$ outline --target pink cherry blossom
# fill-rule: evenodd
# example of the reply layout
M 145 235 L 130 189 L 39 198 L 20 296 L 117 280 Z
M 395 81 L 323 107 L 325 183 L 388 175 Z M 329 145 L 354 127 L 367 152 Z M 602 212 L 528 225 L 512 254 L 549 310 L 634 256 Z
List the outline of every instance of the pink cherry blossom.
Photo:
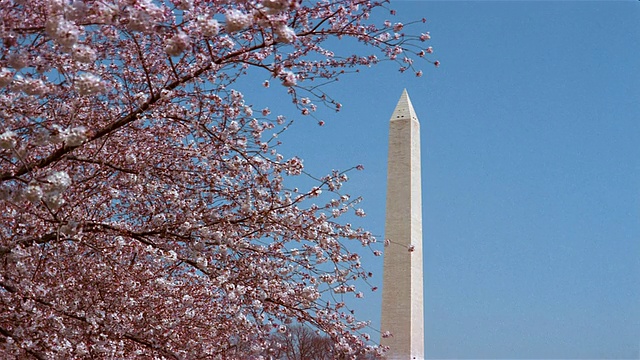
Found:
M 90 47 L 86 45 L 81 44 L 77 44 L 73 46 L 73 59 L 79 62 L 84 63 L 93 63 L 96 59 L 96 52 Z
M 219 24 L 217 20 L 203 15 L 197 16 L 196 24 L 196 28 L 203 36 L 208 37 L 213 37 L 219 33 Z
M 42 79 L 36 78 L 23 78 L 18 75 L 15 81 L 16 88 L 22 91 L 28 95 L 41 96 L 46 94 L 49 90 L 47 85 Z
M 17 134 L 10 130 L 8 130 L 1 134 L 0 135 L 0 148 L 7 149 L 11 149 L 15 147 L 17 142 L 16 143 Z
M 294 30 L 291 28 L 285 25 L 281 25 L 277 27 L 276 28 L 277 39 L 284 43 L 291 43 L 296 39 L 296 35 Z
M 283 85 L 288 87 L 295 86 L 297 83 L 296 75 L 291 72 L 284 72 L 284 73 L 282 76 L 282 83 Z
M 170 56 L 178 56 L 188 49 L 190 41 L 188 36 L 183 32 L 179 32 L 173 36 L 169 39 L 168 39 L 166 43 L 165 50 Z
M 104 90 L 104 84 L 98 76 L 88 73 L 82 73 L 76 80 L 75 87 L 79 95 L 92 95 L 100 93 Z
M 226 14 L 226 23 L 225 25 L 227 32 L 232 33 L 246 28 L 252 25 L 252 21 L 251 16 L 237 9 L 230 9 Z
M 13 68 L 18 71 L 27 66 L 28 64 L 28 60 L 26 56 L 22 53 L 20 52 L 13 52 L 8 54 L 7 59 L 6 65 Z
M 12 82 L 13 78 L 14 75 L 12 71 L 6 68 L 2 68 L 1 70 L 0 68 L 0 88 L 4 87 L 8 85 Z

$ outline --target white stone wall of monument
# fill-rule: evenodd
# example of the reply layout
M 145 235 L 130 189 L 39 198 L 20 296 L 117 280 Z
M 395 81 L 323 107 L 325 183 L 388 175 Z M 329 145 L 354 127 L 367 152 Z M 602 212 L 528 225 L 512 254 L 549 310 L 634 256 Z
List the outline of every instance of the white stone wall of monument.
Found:
M 407 91 L 404 90 L 390 119 L 385 230 L 385 239 L 390 241 L 384 250 L 383 291 L 381 326 L 382 333 L 390 332 L 391 336 L 382 336 L 381 344 L 390 347 L 386 359 L 424 359 L 423 281 L 422 239 L 421 169 L 420 158 L 420 125 Z

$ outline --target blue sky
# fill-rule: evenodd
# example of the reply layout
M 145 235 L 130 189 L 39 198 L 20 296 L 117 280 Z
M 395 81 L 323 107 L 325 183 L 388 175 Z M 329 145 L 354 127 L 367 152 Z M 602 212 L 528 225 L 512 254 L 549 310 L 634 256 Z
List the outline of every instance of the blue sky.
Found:
M 408 90 L 422 126 L 426 352 L 429 359 L 452 358 L 640 359 L 640 25 L 640 1 L 528 1 L 471 2 L 391 1 L 398 14 L 394 18 L 383 10 L 376 18 L 397 21 L 427 18 L 426 30 L 431 32 L 435 56 L 442 64 L 437 70 L 425 62 L 423 78 L 398 73 L 396 65 L 385 64 L 345 78 L 327 90 L 345 106 L 343 112 L 319 112 L 327 125 L 319 128 L 313 120 L 301 119 L 282 137 L 286 152 L 304 157 L 307 170 L 319 174 L 363 163 L 366 171 L 353 173 L 346 192 L 363 196 L 367 217 L 359 222 L 379 235 L 383 234 L 386 175 L 388 120 L 404 87 Z M 373 293 L 358 314 L 379 324 L 380 293 Z M 382 274 L 382 258 L 367 258 L 367 266 Z M 279 109 L 277 102 L 269 105 L 276 114 Z

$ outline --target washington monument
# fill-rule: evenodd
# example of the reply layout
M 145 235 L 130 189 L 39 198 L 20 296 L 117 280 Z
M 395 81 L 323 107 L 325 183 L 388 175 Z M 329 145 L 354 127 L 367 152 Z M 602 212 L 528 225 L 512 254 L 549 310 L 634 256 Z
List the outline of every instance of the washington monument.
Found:
M 420 158 L 420 125 L 406 90 L 404 90 L 390 119 L 385 230 L 385 241 L 391 241 L 384 250 L 383 291 L 381 329 L 383 334 L 388 330 L 393 336 L 381 338 L 381 344 L 391 347 L 386 358 L 395 360 L 416 359 L 424 359 L 423 281 L 422 239 L 421 169 Z

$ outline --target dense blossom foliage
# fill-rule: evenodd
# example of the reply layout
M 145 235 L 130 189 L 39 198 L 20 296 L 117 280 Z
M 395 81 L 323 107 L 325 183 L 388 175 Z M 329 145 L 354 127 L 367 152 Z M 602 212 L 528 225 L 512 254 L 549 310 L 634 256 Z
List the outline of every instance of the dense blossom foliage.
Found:
M 401 71 L 415 71 L 411 54 L 421 57 L 433 50 L 423 45 L 429 34 L 405 35 L 406 25 L 388 22 L 377 26 L 368 22 L 370 12 L 385 5 L 362 0 L 93 0 L 0 0 L 0 286 L 0 358 L 128 358 L 136 356 L 175 359 L 218 358 L 260 358 L 279 345 L 273 333 L 286 333 L 293 323 L 306 323 L 332 339 L 337 352 L 347 357 L 381 351 L 363 330 L 368 323 L 356 320 L 342 304 L 322 295 L 336 293 L 362 297 L 354 282 L 369 277 L 349 241 L 369 247 L 375 239 L 370 233 L 340 221 L 339 217 L 349 211 L 364 217 L 349 196 L 337 193 L 346 178 L 344 172 L 329 173 L 308 190 L 288 189 L 284 180 L 304 173 L 303 160 L 278 153 L 276 136 L 289 121 L 265 108 L 254 111 L 232 84 L 250 71 L 262 72 L 255 86 L 282 86 L 302 115 L 312 113 L 320 103 L 340 109 L 340 105 L 315 86 L 354 68 L 373 65 L 382 60 L 397 61 Z M 335 54 L 322 46 L 329 39 L 358 41 L 369 54 Z

